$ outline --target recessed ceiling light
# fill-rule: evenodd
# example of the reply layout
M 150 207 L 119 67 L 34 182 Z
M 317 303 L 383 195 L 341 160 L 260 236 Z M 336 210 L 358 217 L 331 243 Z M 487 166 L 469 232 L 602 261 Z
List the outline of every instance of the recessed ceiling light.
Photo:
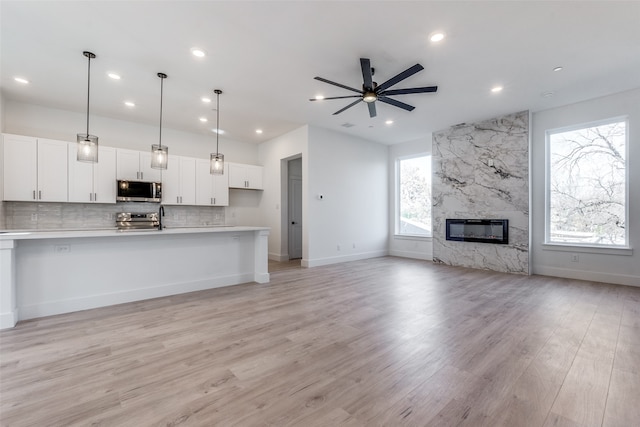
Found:
M 257 129 L 254 131 L 258 134 L 262 134 L 263 132 L 263 130 L 261 129 Z
M 496 93 L 500 92 L 504 89 L 503 88 L 502 86 L 496 86 L 491 89 L 491 92 Z
M 130 101 L 125 101 L 124 104 L 128 107 L 135 107 L 135 103 Z
M 202 102 L 206 103 L 210 103 L 211 101 L 211 99 L 207 97 L 203 97 L 201 98 Z
M 191 53 L 195 56 L 199 58 L 201 58 L 205 56 L 206 55 L 205 51 L 199 48 L 195 47 L 193 48 L 191 48 Z
M 226 132 L 222 129 L 214 129 L 216 128 L 212 129 L 212 132 L 216 133 L 221 135 L 225 133 Z
M 563 67 L 562 66 L 558 66 L 554 68 L 553 69 L 554 72 L 558 72 L 563 70 Z
M 316 95 L 315 98 L 317 100 L 322 100 L 326 98 L 322 95 Z
M 390 125 L 394 123 L 394 121 L 392 120 L 389 120 L 385 121 L 386 126 L 387 125 Z
M 434 42 L 438 42 L 443 40 L 445 38 L 445 34 L 441 32 L 435 32 L 437 33 L 433 33 L 430 37 L 430 41 Z
M 30 83 L 28 82 L 30 81 L 26 79 L 21 77 L 14 77 L 14 80 L 19 83 L 26 84 Z
M 205 117 L 201 117 L 198 119 L 202 122 L 206 122 L 209 120 Z
M 120 80 L 121 78 L 121 76 L 115 73 L 108 73 L 108 77 L 110 77 L 112 79 L 116 80 Z

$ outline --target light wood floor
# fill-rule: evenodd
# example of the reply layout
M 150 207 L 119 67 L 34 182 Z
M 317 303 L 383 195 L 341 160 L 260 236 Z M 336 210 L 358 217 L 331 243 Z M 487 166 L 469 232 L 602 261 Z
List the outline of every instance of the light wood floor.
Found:
M 526 277 L 435 265 L 428 262 L 387 257 L 315 268 L 273 271 L 269 285 L 248 284 L 28 321 L 0 334 L 0 426 L 287 426 L 594 426 L 639 426 L 640 414 L 640 288 L 626 287 L 536 276 Z

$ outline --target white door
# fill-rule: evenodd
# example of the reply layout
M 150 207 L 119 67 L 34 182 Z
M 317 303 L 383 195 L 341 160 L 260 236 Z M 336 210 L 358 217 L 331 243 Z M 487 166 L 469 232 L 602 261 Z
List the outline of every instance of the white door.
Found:
M 38 139 L 38 200 L 53 202 L 68 202 L 68 142 L 44 139 Z
M 153 182 L 161 182 L 163 170 L 151 168 L 151 152 L 141 151 L 139 153 L 140 159 L 139 164 L 140 172 L 140 176 L 142 181 Z M 172 162 L 172 157 L 170 156 L 168 160 L 168 165 Z
M 139 151 L 123 149 L 117 149 L 117 180 L 129 180 L 133 181 L 141 179 L 139 170 L 140 158 Z
M 93 181 L 94 173 L 94 164 L 87 162 L 77 161 L 77 143 L 73 142 L 68 144 L 68 184 L 69 202 L 89 203 L 93 201 L 94 185 Z M 102 153 L 103 152 L 99 151 L 99 162 L 103 162 Z M 99 146 L 99 150 L 103 148 Z
M 196 205 L 213 205 L 213 181 L 212 176 L 210 173 L 210 160 L 198 159 L 196 161 Z
M 181 164 L 180 162 L 181 158 L 178 156 L 172 156 L 166 170 L 163 171 L 162 178 L 162 203 L 169 205 L 181 204 L 180 195 L 181 197 L 180 180 L 180 168 Z
M 4 175 L 4 200 L 19 201 L 33 201 L 37 200 L 37 139 L 28 137 L 9 135 L 3 135 L 4 149 L 4 157 L 3 161 Z
M 94 165 L 94 201 L 98 203 L 116 203 L 117 188 L 116 177 L 116 149 L 109 147 L 99 147 L 99 159 L 98 163 Z

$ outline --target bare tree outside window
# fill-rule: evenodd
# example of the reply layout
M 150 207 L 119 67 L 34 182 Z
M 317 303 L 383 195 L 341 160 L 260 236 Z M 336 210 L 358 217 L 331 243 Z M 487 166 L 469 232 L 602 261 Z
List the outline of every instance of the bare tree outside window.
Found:
M 398 212 L 398 234 L 426 236 L 431 236 L 431 156 L 421 156 L 407 159 L 402 159 L 398 161 L 399 201 Z
M 552 132 L 548 133 L 549 165 L 549 216 L 548 220 L 549 234 L 549 242 L 607 245 L 619 246 L 626 245 L 626 147 L 626 120 L 615 121 L 567 131 Z

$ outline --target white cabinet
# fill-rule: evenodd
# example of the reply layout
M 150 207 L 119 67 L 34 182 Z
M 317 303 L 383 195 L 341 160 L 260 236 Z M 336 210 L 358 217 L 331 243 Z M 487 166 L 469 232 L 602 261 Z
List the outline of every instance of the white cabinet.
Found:
M 196 205 L 196 159 L 187 157 L 177 156 L 170 156 L 167 169 L 163 171 L 162 178 L 162 200 L 164 204 L 171 205 Z
M 228 163 L 229 183 L 229 188 L 236 188 L 262 190 L 263 188 L 263 167 L 260 166 L 232 163 Z
M 151 182 L 161 182 L 161 174 L 160 170 L 151 168 L 151 152 L 142 152 L 134 150 L 121 149 L 117 149 L 117 179 L 122 180 L 137 180 Z M 168 160 L 171 162 L 172 158 Z
M 68 198 L 67 191 L 67 175 L 68 159 L 67 148 L 68 142 L 7 134 L 3 134 L 3 152 L 4 188 L 3 199 L 14 201 L 33 201 L 66 202 Z
M 94 163 L 80 162 L 76 160 L 76 150 L 75 143 L 69 143 L 68 184 L 69 198 L 69 202 L 94 203 L 116 203 L 116 148 L 108 147 L 99 146 L 98 163 Z
M 196 205 L 215 206 L 229 206 L 229 193 L 228 170 L 222 175 L 212 175 L 210 172 L 210 160 L 196 159 Z

